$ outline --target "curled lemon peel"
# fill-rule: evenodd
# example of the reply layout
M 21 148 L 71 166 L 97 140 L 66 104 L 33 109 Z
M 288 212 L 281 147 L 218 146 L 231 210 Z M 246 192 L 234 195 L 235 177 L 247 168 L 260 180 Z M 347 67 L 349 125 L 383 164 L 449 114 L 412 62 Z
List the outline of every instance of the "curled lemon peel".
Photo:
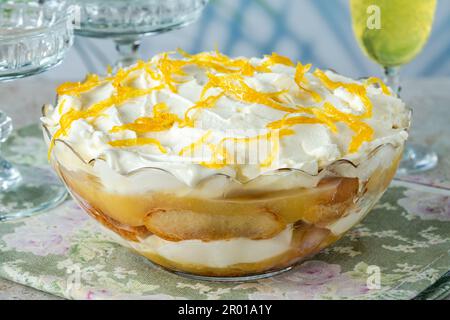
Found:
M 308 83 L 308 79 L 305 77 L 305 73 L 307 73 L 310 69 L 312 65 L 310 64 L 304 65 L 300 62 L 298 62 L 296 66 L 295 75 L 294 74 L 294 79 L 298 87 L 302 90 L 306 92 L 310 95 L 311 95 L 315 102 L 320 102 L 323 100 L 321 96 L 321 95 L 314 91 L 307 88 L 302 84 L 304 83 Z
M 316 107 L 306 107 L 298 106 L 299 111 L 296 113 L 303 113 L 309 116 L 300 115 L 302 116 L 295 116 L 294 117 L 295 113 L 289 113 L 284 115 L 282 119 L 271 122 L 266 125 L 267 128 L 275 129 L 279 129 L 292 126 L 299 124 L 323 124 L 328 126 L 333 133 L 337 133 L 337 129 L 336 124 L 319 109 Z
M 146 64 L 144 67 L 144 69 L 148 75 L 149 75 L 152 80 L 159 81 L 161 80 L 161 75 L 154 70 L 152 68 L 149 64 Z
M 125 139 L 110 141 L 109 140 L 108 144 L 114 147 L 127 147 L 140 146 L 147 145 L 151 144 L 156 146 L 162 154 L 163 153 L 167 153 L 167 151 L 161 144 L 157 139 L 145 137 L 136 137 L 138 138 Z
M 58 113 L 61 115 L 63 113 L 65 104 L 66 103 L 66 99 L 64 99 L 60 104 L 58 108 Z
M 372 117 L 372 113 L 373 105 L 370 99 L 368 98 L 367 93 L 365 86 L 355 83 L 346 83 L 338 81 L 334 81 L 329 78 L 322 70 L 317 69 L 313 72 L 315 76 L 320 79 L 329 90 L 335 90 L 342 87 L 352 94 L 358 96 L 364 105 L 367 110 L 362 114 L 357 117 L 364 118 L 368 118 Z
M 274 92 L 259 92 L 248 85 L 240 75 L 234 75 L 236 74 L 219 76 L 208 73 L 207 75 L 209 79 L 208 83 L 204 87 L 202 94 L 203 96 L 207 90 L 212 87 L 216 87 L 222 89 L 225 95 L 246 103 L 251 103 L 260 104 L 280 111 L 289 112 L 295 112 L 299 110 L 294 107 L 288 107 L 278 102 L 273 99 L 287 92 L 287 90 L 285 90 Z
M 295 66 L 294 62 L 289 58 L 285 56 L 280 55 L 274 52 L 270 55 L 265 55 L 265 59 L 264 60 L 261 64 L 262 69 L 263 68 L 272 66 L 276 64 L 279 64 L 292 67 Z
M 370 142 L 373 138 L 374 130 L 369 125 L 362 121 L 360 117 L 340 111 L 329 102 L 325 102 L 322 109 L 316 108 L 303 108 L 302 112 L 307 114 L 309 116 L 294 116 L 290 114 L 285 115 L 282 119 L 267 124 L 267 128 L 272 129 L 280 129 L 302 124 L 322 124 L 327 126 L 332 133 L 337 133 L 338 129 L 336 125 L 337 122 L 345 123 L 354 133 L 348 148 L 348 153 L 353 153 L 357 151 L 364 142 Z
M 337 132 L 338 134 L 338 129 L 335 123 L 332 118 L 331 118 L 323 111 L 319 109 L 313 109 L 312 112 L 316 117 L 326 125 L 328 126 L 331 131 L 332 132 L 336 134 Z
M 159 60 L 157 65 L 160 73 L 162 82 L 169 88 L 172 92 L 177 93 L 176 84 L 183 82 L 183 80 L 176 79 L 173 77 L 174 75 L 179 76 L 186 76 L 186 73 L 183 71 L 183 67 L 189 63 L 184 60 L 177 60 L 169 58 L 168 53 L 164 53 Z
M 265 56 L 263 62 L 259 65 L 253 65 L 248 58 L 231 58 L 221 53 L 216 50 L 214 53 L 204 52 L 192 55 L 186 52 L 181 49 L 177 49 L 177 52 L 186 59 L 189 64 L 194 64 L 205 69 L 213 69 L 218 72 L 228 74 L 237 73 L 246 76 L 251 76 L 256 72 L 271 72 L 270 67 L 276 64 L 280 64 L 288 66 L 294 66 L 294 63 L 287 57 L 274 53 Z
M 323 107 L 324 107 L 324 115 L 329 118 L 336 122 L 342 122 L 348 125 L 348 126 L 355 134 L 352 138 L 348 148 L 348 152 L 353 153 L 357 151 L 364 142 L 368 142 L 372 140 L 374 132 L 373 128 L 364 122 L 357 116 L 345 113 L 340 111 L 336 108 L 330 103 L 326 102 Z
M 194 64 L 204 69 L 208 70 L 212 69 L 220 73 L 229 74 L 237 73 L 246 76 L 252 76 L 256 72 L 270 72 L 270 69 L 264 66 L 255 66 L 250 63 L 249 59 L 242 58 L 238 58 L 234 59 L 227 56 L 221 53 L 216 50 L 213 54 L 208 52 L 204 52 L 192 55 L 180 49 L 178 51 L 186 60 L 190 64 Z
M 185 112 L 184 117 L 184 126 L 187 126 L 194 127 L 194 120 L 189 117 L 189 114 L 194 110 L 200 109 L 213 108 L 217 102 L 224 94 L 225 93 L 219 93 L 221 94 L 205 97 L 207 98 L 202 98 L 192 106 L 188 108 Z
M 136 71 L 143 70 L 148 71 L 149 66 L 149 62 L 145 62 L 141 60 L 138 60 L 135 65 L 129 68 L 125 69 L 121 68 L 117 71 L 115 75 L 107 78 L 107 80 L 112 81 L 112 85 L 116 88 L 120 87 L 118 86 L 123 86 L 124 82 L 128 82 L 133 80 L 138 76 L 136 75 L 130 79 L 130 74 L 131 74 Z
M 125 87 L 118 87 L 115 93 L 110 97 L 99 102 L 95 103 L 85 110 L 79 110 L 71 109 L 60 117 L 59 128 L 53 135 L 49 145 L 48 156 L 49 160 L 56 140 L 62 135 L 66 135 L 73 122 L 80 119 L 95 118 L 101 115 L 103 111 L 114 105 L 119 106 L 128 100 L 133 98 L 137 98 L 148 94 L 155 90 L 160 90 L 164 86 L 161 85 L 146 89 L 140 89 Z
M 127 78 L 132 72 L 143 69 L 155 77 L 155 81 L 157 79 L 155 73 L 150 69 L 149 64 L 141 60 L 139 60 L 136 65 L 132 67 L 125 70 L 121 68 L 116 72 L 116 75 L 102 78 L 95 74 L 89 74 L 83 82 L 68 82 L 64 83 L 57 87 L 56 91 L 58 95 L 69 95 L 78 96 L 82 93 L 87 92 L 101 85 L 111 81 L 112 85 L 116 88 L 122 84 Z M 107 71 L 110 76 L 112 72 L 112 68 L 108 65 Z
M 380 79 L 375 77 L 369 77 L 365 82 L 366 85 L 371 85 L 375 84 L 379 86 L 382 90 L 383 94 L 387 95 L 392 96 L 392 94 L 390 90 L 386 84 Z
M 153 117 L 141 117 L 137 118 L 134 122 L 118 126 L 115 126 L 109 131 L 113 133 L 125 130 L 131 130 L 137 133 L 143 133 L 164 131 L 170 129 L 177 122 L 181 122 L 181 119 L 176 115 L 172 113 L 167 111 L 169 109 L 165 103 L 159 103 L 153 107 Z
M 304 116 L 293 116 L 295 117 L 284 118 L 286 119 L 279 120 L 272 122 L 267 125 L 267 128 L 274 129 L 279 129 L 287 127 L 290 127 L 299 124 L 328 124 L 325 122 L 317 118 Z
M 92 89 L 106 82 L 108 80 L 104 79 L 102 81 L 98 75 L 94 74 L 89 74 L 83 82 L 67 82 L 62 84 L 57 87 L 56 91 L 59 96 L 64 95 L 72 95 L 77 96 L 84 92 L 90 91 Z

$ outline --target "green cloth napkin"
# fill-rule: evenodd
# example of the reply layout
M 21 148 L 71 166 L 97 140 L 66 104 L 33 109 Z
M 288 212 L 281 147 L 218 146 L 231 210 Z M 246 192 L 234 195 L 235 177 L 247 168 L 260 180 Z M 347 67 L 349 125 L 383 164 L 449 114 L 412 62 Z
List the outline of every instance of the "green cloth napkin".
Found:
M 72 200 L 68 200 L 55 209 L 20 221 L 0 223 L 0 276 L 59 296 L 74 299 L 311 299 L 435 299 L 442 298 L 450 293 L 450 190 L 403 182 L 393 184 L 365 220 L 334 245 L 290 271 L 274 277 L 257 281 L 236 283 L 205 282 L 181 277 L 158 268 L 142 257 L 115 243 L 99 225 L 79 208 Z M 45 150 L 38 127 L 32 126 L 21 129 L 4 146 L 3 154 L 16 162 L 46 166 Z

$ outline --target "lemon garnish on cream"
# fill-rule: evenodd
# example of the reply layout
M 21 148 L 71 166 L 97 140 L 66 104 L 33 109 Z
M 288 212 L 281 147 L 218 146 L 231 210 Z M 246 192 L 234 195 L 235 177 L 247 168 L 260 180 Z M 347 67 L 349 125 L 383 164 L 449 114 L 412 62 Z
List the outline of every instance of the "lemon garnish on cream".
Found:
M 167 151 L 161 144 L 157 139 L 144 137 L 137 137 L 139 138 L 124 139 L 120 140 L 116 140 L 108 142 L 111 146 L 116 147 L 130 147 L 146 145 L 152 144 L 156 146 L 162 154 L 163 153 L 167 153 Z
M 366 85 L 371 85 L 375 84 L 379 86 L 382 90 L 383 94 L 388 95 L 392 95 L 389 89 L 386 85 L 381 79 L 374 77 L 369 77 L 365 82 Z
M 159 103 L 153 107 L 153 117 L 142 117 L 138 118 L 132 123 L 125 124 L 120 126 L 114 126 L 109 132 L 118 132 L 124 130 L 131 130 L 137 133 L 143 133 L 164 131 L 170 129 L 177 122 L 182 124 L 182 120 L 176 115 L 168 111 L 168 106 L 164 103 Z
M 324 111 L 323 116 L 328 118 L 336 122 L 342 122 L 348 125 L 349 127 L 355 134 L 352 138 L 348 151 L 352 153 L 356 152 L 362 144 L 362 143 L 371 141 L 373 137 L 374 130 L 369 125 L 362 121 L 361 121 L 360 117 L 342 112 L 340 111 L 330 103 L 326 102 L 324 105 Z
M 53 134 L 48 151 L 48 156 L 50 159 L 51 152 L 54 146 L 56 139 L 63 135 L 67 135 L 67 132 L 73 122 L 79 119 L 84 119 L 95 118 L 101 115 L 103 111 L 112 106 L 119 106 L 130 99 L 144 96 L 156 90 L 162 89 L 162 86 L 156 86 L 148 89 L 139 89 L 127 87 L 119 87 L 113 95 L 106 99 L 99 102 L 95 103 L 85 110 L 79 110 L 71 109 L 62 115 L 59 121 L 59 129 Z
M 335 90 L 339 88 L 344 88 L 350 93 L 359 97 L 366 109 L 365 113 L 358 117 L 365 118 L 371 118 L 372 114 L 373 105 L 370 99 L 368 98 L 366 88 L 365 86 L 357 83 L 346 83 L 338 81 L 334 81 L 329 78 L 322 70 L 317 69 L 313 72 L 315 76 L 320 79 L 329 90 Z
M 233 163 L 234 155 L 225 147 L 228 142 L 249 144 L 255 141 L 275 139 L 268 156 L 259 163 L 261 167 L 271 166 L 280 148 L 280 140 L 285 136 L 295 134 L 291 127 L 298 125 L 313 124 L 326 126 L 332 134 L 338 134 L 338 123 L 344 123 L 354 132 L 347 151 L 351 153 L 356 152 L 364 142 L 373 140 L 374 130 L 364 120 L 372 117 L 373 104 L 366 91 L 372 85 L 378 86 L 384 95 L 392 95 L 389 89 L 379 78 L 369 78 L 364 83 L 332 81 L 323 70 L 316 69 L 313 74 L 317 77 L 325 88 L 332 92 L 340 87 L 360 99 L 365 109 L 361 114 L 350 114 L 337 108 L 316 91 L 305 75 L 311 70 L 311 64 L 295 63 L 287 57 L 273 53 L 258 61 L 245 58 L 231 58 L 217 51 L 189 54 L 179 49 L 182 59 L 173 58 L 171 53 L 162 53 L 158 57 L 147 62 L 139 61 L 130 68 L 120 69 L 113 75 L 109 69 L 109 76 L 88 75 L 84 82 L 66 82 L 57 88 L 58 95 L 78 97 L 104 84 L 110 83 L 114 90 L 110 96 L 83 109 L 66 108 L 66 98 L 61 101 L 58 110 L 60 115 L 59 126 L 54 133 L 49 148 L 49 157 L 56 139 L 67 135 L 73 122 L 82 118 L 91 123 L 97 118 L 105 115 L 107 109 L 114 106 L 119 107 L 129 100 L 164 91 L 178 94 L 179 86 L 193 79 L 188 68 L 194 66 L 202 70 L 205 80 L 199 98 L 184 110 L 184 115 L 180 117 L 172 111 L 169 102 L 154 103 L 151 116 L 142 116 L 129 123 L 113 126 L 109 133 L 115 133 L 125 130 L 131 130 L 137 134 L 137 138 L 108 141 L 111 147 L 125 148 L 148 145 L 155 145 L 161 153 L 168 153 L 167 149 L 155 138 L 150 134 L 169 130 L 176 125 L 180 128 L 188 127 L 196 128 L 195 118 L 202 114 L 194 111 L 213 108 L 221 98 L 237 101 L 249 105 L 261 105 L 285 114 L 278 120 L 268 120 L 266 124 L 267 133 L 250 137 L 226 137 L 216 143 L 208 142 L 213 134 L 210 130 L 199 139 L 180 148 L 179 156 L 183 156 L 204 145 L 211 151 L 211 159 L 199 164 L 209 168 L 219 168 Z M 277 65 L 282 65 L 295 69 L 293 77 L 299 91 L 303 93 L 300 97 L 293 95 L 291 89 L 276 90 L 269 92 L 256 89 L 245 80 L 259 73 L 273 73 L 272 68 Z M 316 105 L 305 107 L 296 103 L 297 99 L 305 98 L 305 94 L 310 96 Z M 142 73 L 149 88 L 136 88 L 134 82 Z M 209 89 L 215 89 L 215 94 L 208 95 Z
M 189 117 L 189 115 L 193 110 L 200 109 L 213 108 L 217 102 L 224 94 L 223 91 L 221 94 L 209 96 L 205 98 L 204 97 L 202 98 L 192 106 L 188 108 L 185 112 L 184 117 L 184 121 L 183 125 L 186 126 L 194 127 L 194 120 Z
M 84 82 L 68 82 L 64 83 L 57 87 L 56 91 L 59 96 L 64 95 L 70 95 L 77 96 L 82 93 L 90 90 L 98 86 L 103 83 L 106 83 L 107 80 L 101 80 L 99 76 L 95 74 L 89 74 L 86 78 Z
M 251 87 L 244 81 L 243 77 L 237 74 L 218 76 L 208 73 L 209 82 L 204 87 L 202 94 L 203 96 L 208 89 L 213 87 L 222 89 L 225 94 L 230 97 L 242 102 L 260 104 L 275 109 L 286 112 L 295 112 L 298 110 L 294 107 L 284 105 L 274 99 L 287 92 L 286 90 L 274 92 L 259 92 Z
M 266 55 L 264 60 L 261 65 L 263 67 L 268 67 L 272 66 L 276 64 L 279 64 L 287 66 L 292 67 L 295 65 L 293 61 L 289 58 L 285 56 L 280 55 L 274 52 L 270 55 Z
M 322 97 L 318 93 L 306 88 L 304 84 L 308 83 L 306 76 L 305 78 L 305 73 L 307 73 L 310 69 L 312 65 L 310 64 L 304 65 L 300 62 L 298 62 L 296 66 L 296 69 L 294 79 L 299 88 L 304 91 L 311 95 L 315 102 L 320 102 L 322 101 Z

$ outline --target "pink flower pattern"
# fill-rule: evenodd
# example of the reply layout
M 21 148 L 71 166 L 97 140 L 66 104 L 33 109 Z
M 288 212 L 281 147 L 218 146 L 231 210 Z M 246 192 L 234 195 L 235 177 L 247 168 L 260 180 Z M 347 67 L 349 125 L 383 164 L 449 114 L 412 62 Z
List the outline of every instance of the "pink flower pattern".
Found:
M 39 256 L 46 256 L 51 254 L 58 255 L 65 255 L 71 246 L 71 238 L 77 230 L 81 229 L 86 221 L 90 219 L 79 207 L 72 202 L 68 202 L 57 209 L 58 211 L 49 213 L 43 216 L 39 216 L 26 219 L 24 224 L 16 228 L 13 233 L 6 234 L 2 238 L 8 249 L 13 249 L 19 252 L 27 252 Z
M 410 189 L 405 192 L 405 198 L 398 199 L 398 204 L 404 208 L 410 215 L 418 217 L 423 220 L 427 220 L 450 221 L 450 196 L 420 192 L 415 190 Z
M 319 299 L 327 295 L 337 295 L 344 298 L 360 297 L 369 292 L 366 283 L 366 279 L 355 278 L 346 273 L 342 273 L 339 265 L 335 264 L 331 264 L 321 261 L 312 260 L 305 262 L 294 270 L 261 282 L 265 290 L 250 294 L 250 299 L 283 299 L 302 300 Z

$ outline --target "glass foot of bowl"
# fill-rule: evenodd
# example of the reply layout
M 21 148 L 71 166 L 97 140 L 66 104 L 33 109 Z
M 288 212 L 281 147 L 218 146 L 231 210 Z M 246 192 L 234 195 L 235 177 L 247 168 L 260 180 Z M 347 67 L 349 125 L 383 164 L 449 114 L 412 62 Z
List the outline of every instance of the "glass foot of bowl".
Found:
M 173 273 L 177 275 L 181 276 L 195 280 L 202 281 L 225 282 L 241 282 L 254 281 L 272 277 L 283 273 L 291 270 L 294 266 L 290 266 L 283 269 L 256 274 L 251 274 L 244 276 L 227 277 L 209 276 L 203 276 L 190 273 L 175 271 L 162 267 L 163 269 Z
M 415 174 L 433 169 L 438 164 L 438 158 L 437 154 L 428 147 L 414 144 L 407 144 L 405 148 L 404 154 L 402 159 L 397 173 L 398 176 L 402 176 L 411 174 Z
M 10 168 L 15 171 L 16 175 L 14 176 L 15 182 L 12 186 L 8 183 L 6 190 L 0 191 L 0 221 L 4 221 L 13 220 L 29 216 L 41 211 L 51 208 L 61 203 L 66 197 L 67 193 L 65 187 L 61 184 L 59 180 L 50 170 L 40 168 L 25 166 L 15 166 Z M 0 179 L 0 183 L 4 181 Z

